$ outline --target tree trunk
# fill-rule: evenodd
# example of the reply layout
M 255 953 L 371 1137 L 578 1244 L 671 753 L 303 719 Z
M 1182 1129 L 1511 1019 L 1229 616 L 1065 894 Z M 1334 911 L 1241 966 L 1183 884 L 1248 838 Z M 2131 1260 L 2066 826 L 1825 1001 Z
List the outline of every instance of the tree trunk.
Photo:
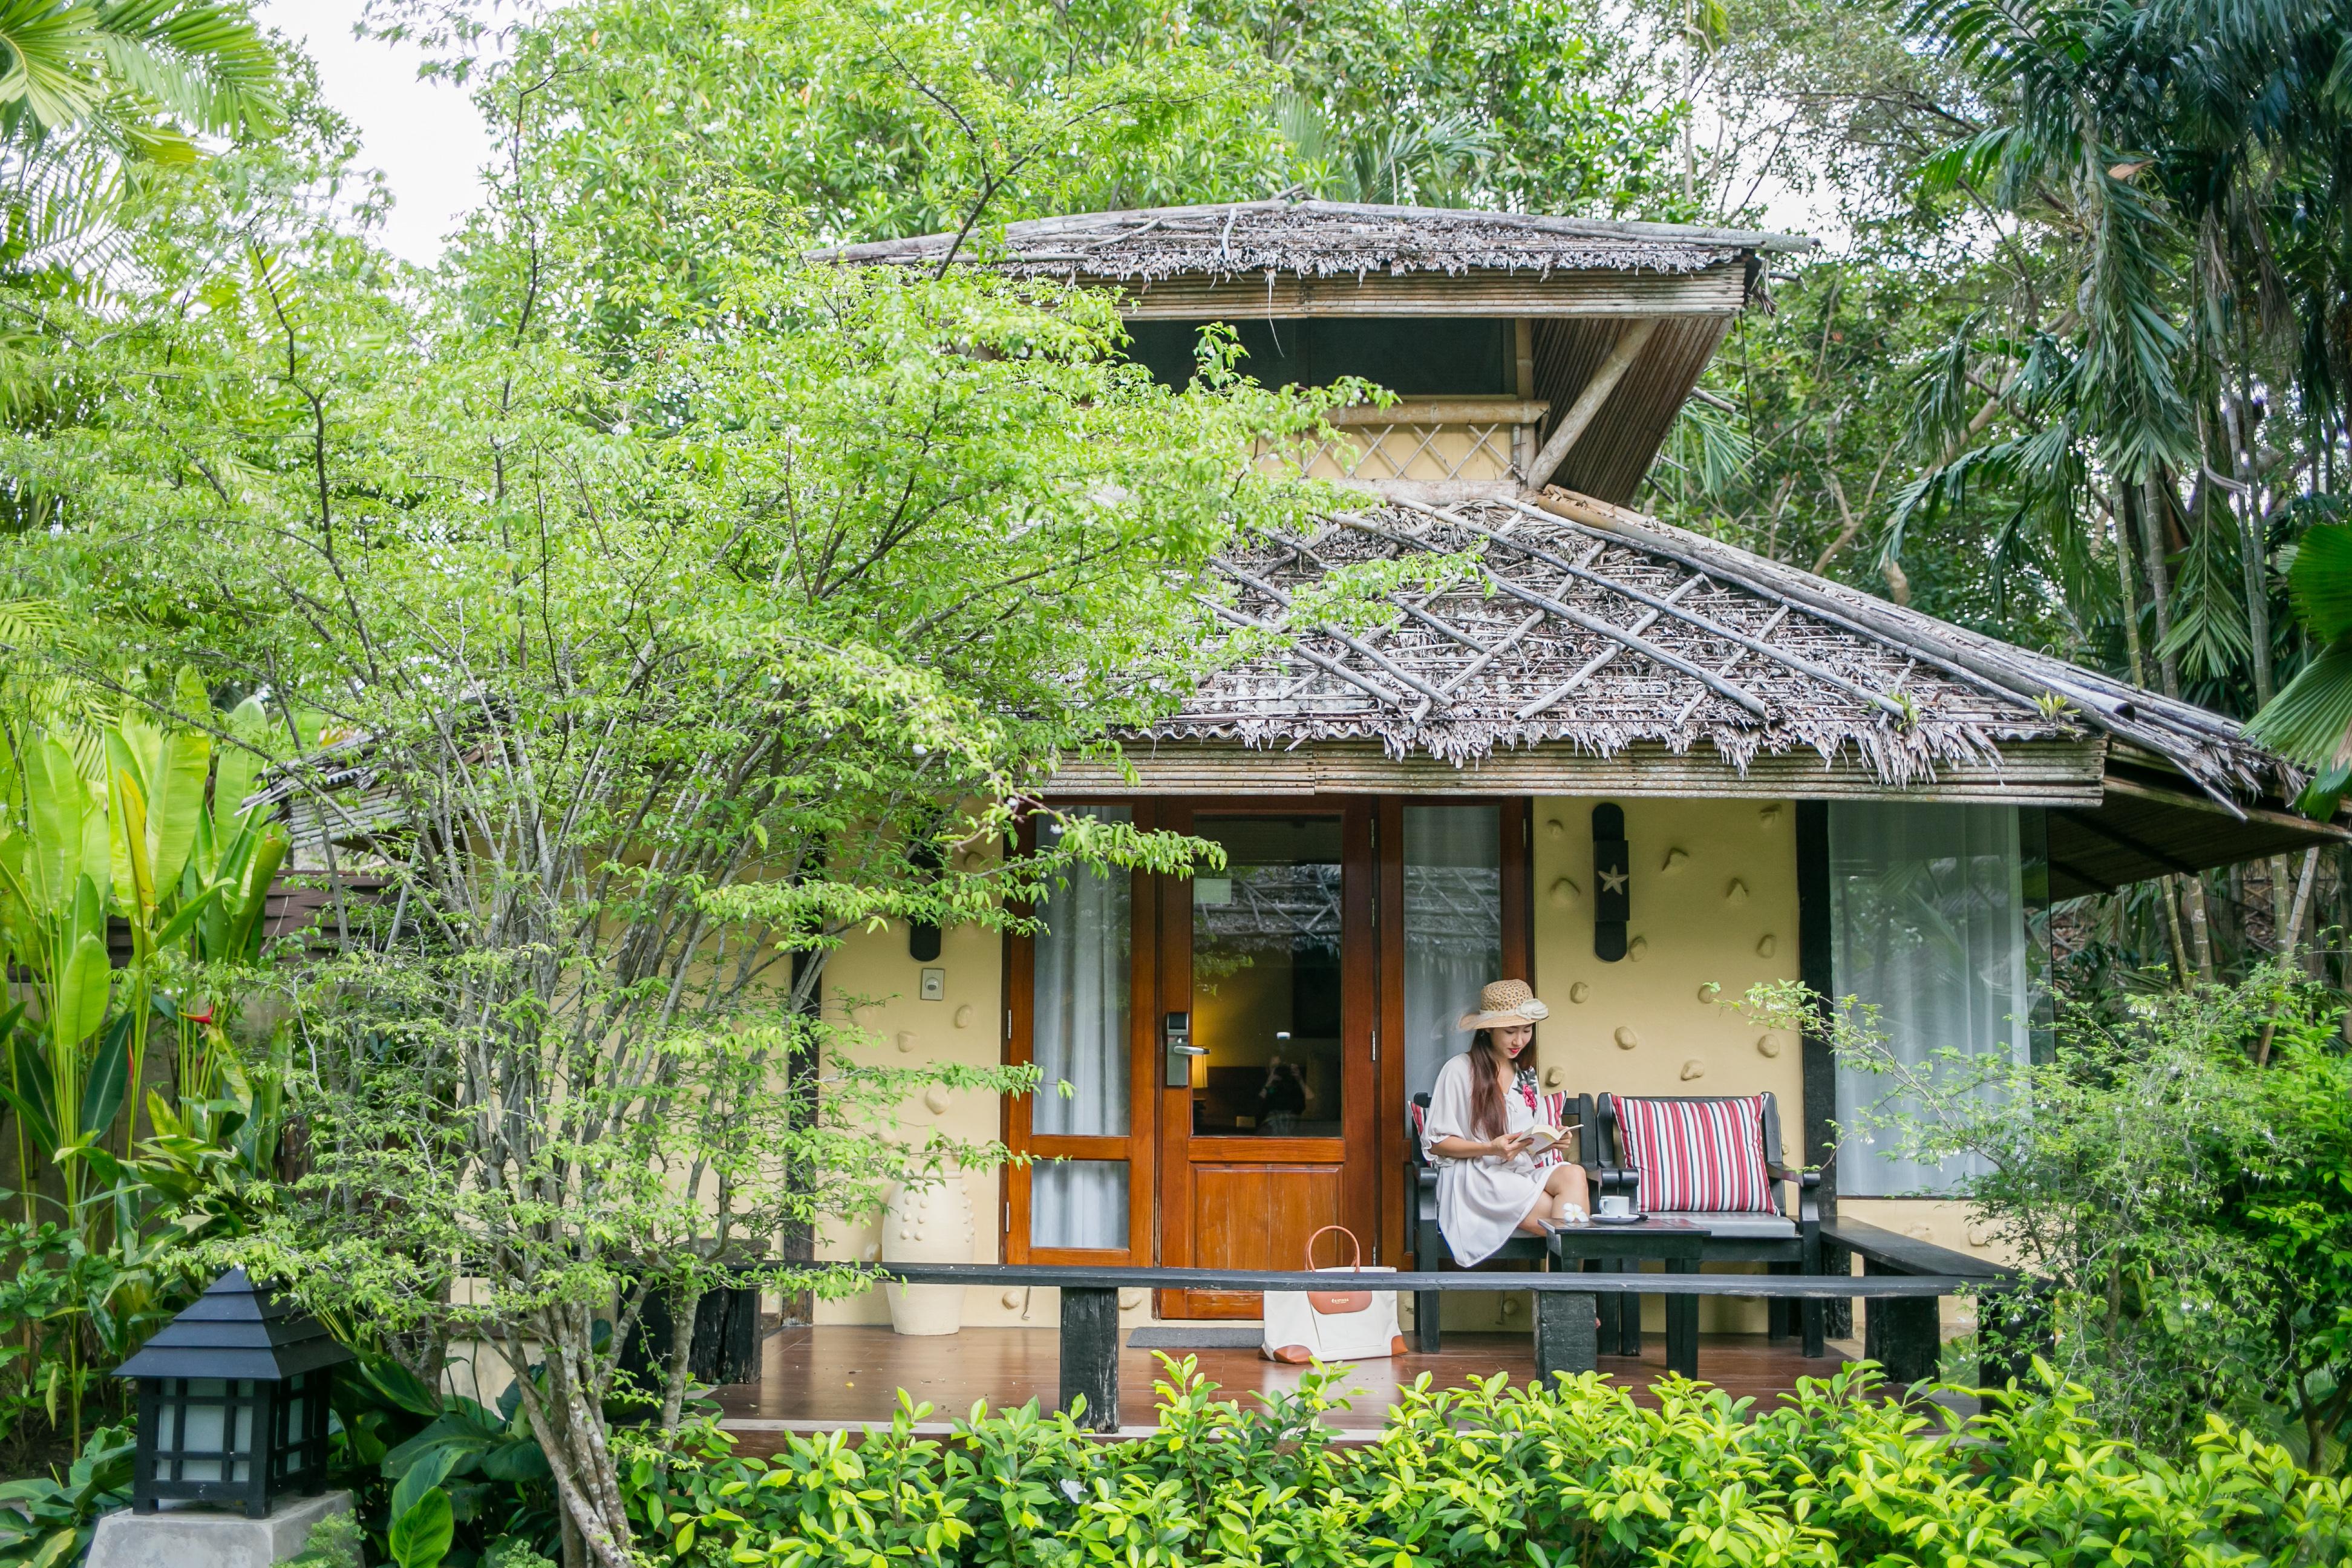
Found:
M 2193 972 L 2182 929 L 2183 922 L 2176 899 L 2174 879 L 2168 877 L 2158 879 L 2160 921 L 2170 946 L 2176 984 L 2184 991 L 2188 988 Z
M 2216 977 L 2207 900 L 2201 877 L 2195 875 L 2184 875 L 2178 879 L 2181 887 L 2183 904 L 2187 913 L 2192 950 L 2199 979 L 2210 984 Z
M 2116 510 L 2113 520 L 2116 537 L 2118 579 L 2129 674 L 2133 684 L 2145 689 L 2148 684 L 2142 648 L 2132 561 L 2134 546 L 2129 521 L 2132 511 L 2127 487 L 2117 481 Z
M 2170 584 L 2163 520 L 2158 506 L 2160 479 L 2153 473 L 2143 482 L 2138 512 L 2150 595 L 2156 621 L 2158 663 L 2165 694 L 2177 699 L 2179 694 L 2177 658 L 2169 647 L 2171 630 Z
M 665 1370 L 665 1382 L 658 1429 L 667 1434 L 675 1432 L 681 1418 L 684 1400 L 688 1384 L 702 1290 L 681 1285 L 669 1292 L 668 1302 L 672 1330 L 672 1343 Z
M 601 1429 L 601 1405 L 584 1370 L 593 1365 L 594 1352 L 587 1349 L 593 1323 L 584 1312 L 560 1308 L 545 1313 L 532 1325 L 543 1351 L 543 1389 L 530 1382 L 521 1351 L 506 1348 L 522 1342 L 514 1335 L 501 1344 L 501 1352 L 518 1379 L 523 1407 L 549 1464 L 561 1514 L 581 1541 L 587 1559 L 601 1568 L 634 1568 L 632 1537 L 610 1451 Z

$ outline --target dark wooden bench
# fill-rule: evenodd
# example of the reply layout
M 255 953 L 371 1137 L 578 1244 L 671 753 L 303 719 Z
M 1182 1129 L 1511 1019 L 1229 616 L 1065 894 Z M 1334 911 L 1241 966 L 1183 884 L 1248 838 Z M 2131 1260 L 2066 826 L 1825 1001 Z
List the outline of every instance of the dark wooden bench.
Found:
M 1776 1095 L 1761 1093 L 1760 1141 L 1764 1156 L 1763 1176 L 1777 1203 L 1773 1212 L 1662 1212 L 1654 1217 L 1682 1221 L 1707 1230 L 1704 1262 L 1762 1262 L 1775 1274 L 1817 1275 L 1822 1271 L 1818 1173 L 1787 1165 Z M 1593 1197 L 1622 1194 L 1638 1205 L 1642 1173 L 1622 1146 L 1618 1095 L 1603 1093 L 1592 1098 L 1584 1146 Z M 1825 1324 L 1820 1300 L 1801 1298 L 1772 1300 L 1768 1323 L 1769 1338 L 1801 1337 L 1803 1355 L 1816 1359 L 1824 1353 Z M 1603 1335 L 1617 1328 L 1623 1354 L 1639 1354 L 1640 1331 L 1637 1314 L 1613 1326 L 1604 1307 Z M 1718 1103 L 1748 1097 L 1648 1097 L 1657 1103 Z
M 1717 1296 L 1816 1302 L 1865 1297 L 1873 1301 L 1923 1302 L 1933 1318 L 1935 1298 L 1980 1288 L 1994 1291 L 2010 1288 L 2002 1282 L 1949 1276 L 1853 1277 L 1787 1275 L 1430 1272 L 1412 1271 L 1362 1276 L 1363 1284 L 1381 1289 L 1418 1293 L 1529 1291 L 1535 1295 L 1534 1357 L 1539 1376 L 1591 1370 L 1600 1348 L 1594 1322 L 1599 1302 L 1649 1294 Z M 1106 1433 L 1118 1427 L 1120 1334 L 1118 1296 L 1124 1289 L 1190 1289 L 1265 1292 L 1333 1289 L 1331 1273 L 1162 1268 L 982 1264 L 897 1264 L 877 1276 L 877 1282 L 1055 1289 L 1060 1292 L 1059 1409 L 1069 1410 L 1084 1399 L 1084 1426 Z M 1926 1361 L 1886 1362 L 1889 1379 L 1901 1387 L 1935 1375 L 1933 1345 Z M 1669 1369 L 1693 1377 L 1697 1374 L 1694 1343 L 1685 1364 Z M 1898 1338 L 1892 1345 L 1899 1352 L 1915 1342 Z
M 1422 1127 L 1432 1096 L 1425 1092 L 1412 1095 L 1406 1121 L 1406 1182 L 1414 1202 L 1412 1234 L 1414 1267 L 1424 1272 L 1442 1272 L 1450 1263 L 1438 1225 L 1437 1172 L 1423 1151 Z M 1439 1293 L 1432 1290 L 1416 1293 L 1413 1337 L 1416 1351 L 1433 1354 L 1443 1349 Z M 1527 1262 L 1541 1269 L 1549 1260 L 1548 1242 L 1542 1237 L 1513 1235 L 1491 1256 L 1487 1262 Z M 1591 1146 L 1592 1102 L 1589 1094 L 1570 1097 L 1570 1109 L 1579 1118 L 1572 1162 L 1587 1167 L 1589 1180 L 1592 1175 Z
M 1989 1389 L 2026 1375 L 2032 1355 L 2047 1348 L 2048 1321 L 2039 1287 L 2020 1270 L 1864 1222 L 1832 1217 L 1822 1224 L 1821 1239 L 1826 1252 L 1861 1258 L 1866 1282 L 1935 1277 L 1964 1280 L 1986 1299 L 1979 1308 L 1979 1383 Z M 1941 1357 L 1940 1313 L 1937 1300 L 1911 1294 L 1880 1295 L 1876 1285 L 1857 1293 L 1865 1303 L 1864 1356 L 1889 1367 L 1927 1368 L 1919 1376 L 1931 1375 Z

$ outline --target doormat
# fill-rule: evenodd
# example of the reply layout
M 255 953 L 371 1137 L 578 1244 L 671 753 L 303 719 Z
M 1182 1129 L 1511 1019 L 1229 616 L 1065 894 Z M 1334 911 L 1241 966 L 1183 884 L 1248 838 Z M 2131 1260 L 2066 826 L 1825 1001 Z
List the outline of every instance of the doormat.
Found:
M 1259 1349 L 1265 1339 L 1261 1327 L 1158 1325 L 1139 1327 L 1130 1331 L 1129 1348 L 1158 1350 Z

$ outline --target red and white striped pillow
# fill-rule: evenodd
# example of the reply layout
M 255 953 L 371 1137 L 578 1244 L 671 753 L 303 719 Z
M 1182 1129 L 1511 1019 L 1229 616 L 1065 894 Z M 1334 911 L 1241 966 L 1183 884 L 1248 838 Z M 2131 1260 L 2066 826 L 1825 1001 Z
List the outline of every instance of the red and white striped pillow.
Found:
M 1570 1096 L 1566 1091 L 1541 1093 L 1534 1108 L 1538 1122 L 1553 1127 L 1565 1127 Z M 1540 1167 L 1570 1163 L 1571 1144 L 1561 1139 L 1532 1156 L 1534 1163 Z
M 1715 1100 L 1689 1101 L 1620 1098 L 1615 1101 L 1622 1154 L 1639 1170 L 1639 1205 L 1645 1212 L 1777 1212 L 1765 1170 L 1761 1095 Z

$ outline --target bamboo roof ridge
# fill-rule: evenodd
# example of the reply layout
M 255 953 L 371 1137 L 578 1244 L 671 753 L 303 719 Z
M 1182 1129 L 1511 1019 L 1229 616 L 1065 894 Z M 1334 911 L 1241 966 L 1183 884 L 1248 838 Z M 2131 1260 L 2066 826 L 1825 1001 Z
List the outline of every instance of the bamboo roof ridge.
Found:
M 2234 721 L 1962 628 L 1590 498 L 1553 489 L 1536 501 L 1494 498 L 1433 507 L 1402 500 L 1329 515 L 1305 536 L 1264 539 L 1216 563 L 1222 594 L 1205 598 L 1212 614 L 1234 629 L 1286 632 L 1291 640 L 1272 654 L 1213 673 L 1147 738 L 1286 749 L 1309 742 L 1377 740 L 1393 759 L 1418 752 L 1464 767 L 1498 750 L 1563 744 L 1604 756 L 1641 742 L 1660 742 L 1677 754 L 1706 745 L 1742 772 L 1759 755 L 1814 751 L 1828 763 L 1850 753 L 1889 786 L 1932 783 L 1940 765 L 1999 764 L 2003 745 L 2107 735 L 2160 758 L 2221 803 L 2300 787 L 2292 768 L 2242 738 Z M 1394 620 L 1371 631 L 1307 621 L 1296 598 L 1338 566 L 1442 552 L 1475 563 L 1472 579 L 1390 594 Z
M 1013 223 L 983 247 L 971 237 L 939 234 L 835 247 L 814 253 L 814 259 L 875 265 L 936 265 L 951 254 L 1018 276 L 1146 283 L 1180 276 L 1223 279 L 1281 274 L 1316 278 L 1433 272 L 1454 276 L 1475 270 L 1539 273 L 1581 270 L 1700 271 L 1757 252 L 1809 249 L 1815 241 L 1772 233 L 1469 210 L 1277 199 L 1068 216 Z

